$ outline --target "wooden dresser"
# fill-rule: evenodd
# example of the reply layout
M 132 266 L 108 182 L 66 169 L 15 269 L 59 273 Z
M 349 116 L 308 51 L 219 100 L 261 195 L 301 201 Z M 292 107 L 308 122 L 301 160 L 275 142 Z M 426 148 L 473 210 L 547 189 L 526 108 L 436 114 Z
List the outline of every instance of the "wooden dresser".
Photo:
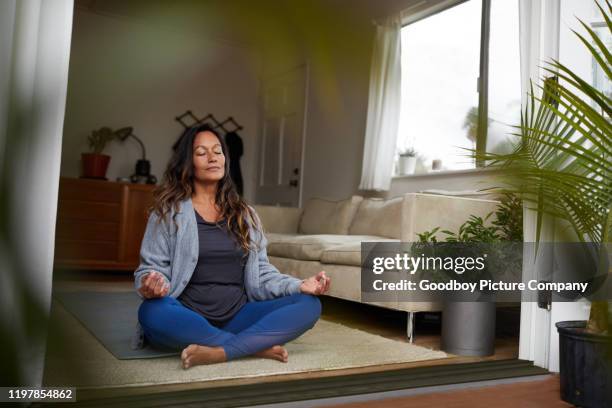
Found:
M 152 203 L 154 185 L 123 183 L 100 180 L 67 178 L 60 177 L 58 211 L 56 228 L 55 257 L 54 267 L 64 269 L 133 270 L 139 265 L 139 252 L 147 220 L 147 210 Z

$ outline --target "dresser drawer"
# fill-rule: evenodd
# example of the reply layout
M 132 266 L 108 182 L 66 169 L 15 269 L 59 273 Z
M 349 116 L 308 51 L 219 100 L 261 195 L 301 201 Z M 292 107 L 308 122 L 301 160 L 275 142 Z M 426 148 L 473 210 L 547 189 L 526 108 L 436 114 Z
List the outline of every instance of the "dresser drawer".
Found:
M 101 180 L 76 179 L 66 178 L 61 178 L 58 194 L 60 201 L 70 200 L 81 201 L 85 199 L 90 202 L 111 203 L 120 203 L 122 196 L 122 183 L 117 183 Z
M 64 219 L 63 222 L 57 224 L 56 235 L 57 239 L 72 240 L 84 240 L 107 241 L 118 241 L 119 237 L 119 222 L 106 222 L 72 219 Z
M 109 222 L 119 222 L 121 213 L 120 203 L 95 202 L 87 201 L 65 200 L 67 201 L 61 201 L 58 205 L 58 217 L 62 220 L 79 220 L 86 221 Z
M 117 261 L 118 247 L 118 242 L 72 240 L 58 239 L 56 241 L 56 259 L 71 261 L 78 260 L 83 262 L 92 261 Z

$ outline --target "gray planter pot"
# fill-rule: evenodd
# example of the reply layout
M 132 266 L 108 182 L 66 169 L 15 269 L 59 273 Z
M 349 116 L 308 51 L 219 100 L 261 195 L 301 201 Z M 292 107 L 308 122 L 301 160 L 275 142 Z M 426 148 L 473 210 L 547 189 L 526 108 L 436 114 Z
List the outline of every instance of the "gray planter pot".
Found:
M 449 353 L 465 356 L 488 356 L 494 354 L 495 328 L 495 320 L 496 308 L 494 302 L 457 302 L 449 301 L 444 303 L 442 317 L 442 326 L 441 349 Z

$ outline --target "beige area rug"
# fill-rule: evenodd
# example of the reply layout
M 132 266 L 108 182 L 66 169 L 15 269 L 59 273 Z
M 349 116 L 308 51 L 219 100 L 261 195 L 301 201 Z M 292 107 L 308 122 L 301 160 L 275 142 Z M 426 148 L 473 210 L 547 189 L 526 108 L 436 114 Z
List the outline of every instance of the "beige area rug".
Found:
M 48 386 L 71 386 L 91 388 L 128 386 L 140 386 L 255 377 L 360 367 L 396 363 L 401 363 L 446 358 L 446 353 L 399 341 L 393 340 L 335 323 L 320 319 L 314 327 L 299 338 L 286 344 L 289 355 L 289 362 L 285 363 L 253 357 L 248 357 L 220 364 L 197 366 L 184 371 L 179 356 L 148 359 L 118 360 L 67 311 L 55 300 L 52 309 L 52 321 L 53 329 L 47 353 L 44 384 Z

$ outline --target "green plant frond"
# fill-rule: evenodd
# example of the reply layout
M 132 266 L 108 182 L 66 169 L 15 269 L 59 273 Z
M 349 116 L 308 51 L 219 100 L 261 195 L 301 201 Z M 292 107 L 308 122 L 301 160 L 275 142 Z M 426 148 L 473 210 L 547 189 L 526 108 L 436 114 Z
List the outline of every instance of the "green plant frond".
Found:
M 553 100 L 552 96 L 551 88 L 556 81 L 552 78 L 546 78 L 544 87 L 539 87 L 542 91 L 542 98 L 537 98 L 533 92 L 528 96 L 531 102 L 531 106 L 536 110 L 536 116 L 530 115 L 527 110 L 525 117 L 529 119 L 521 124 L 521 135 L 530 135 L 530 129 L 549 129 L 553 126 L 556 126 L 554 114 L 550 109 L 550 104 Z M 535 159 L 542 153 L 539 151 L 542 146 L 534 142 L 534 140 L 528 140 L 526 139 L 521 141 L 531 152 L 531 153 Z
M 561 84 L 557 84 L 554 97 L 555 98 L 555 102 L 562 103 L 566 106 L 570 103 L 575 108 L 580 108 L 579 113 L 590 119 L 595 123 L 605 125 L 609 130 L 610 124 L 602 114 L 595 109 L 589 104 L 582 100 L 582 98 L 568 88 Z M 601 94 L 605 99 L 605 94 Z M 606 101 L 611 101 L 608 97 Z
M 610 100 L 601 92 L 599 91 L 577 75 L 564 65 L 557 61 L 553 59 L 552 61 L 554 61 L 556 66 L 562 71 L 566 73 L 568 77 L 573 79 L 575 83 L 575 87 L 583 92 L 591 98 L 599 106 L 604 110 L 605 110 L 607 115 L 611 117 L 612 109 L 609 103 L 605 102 Z
M 612 195 L 609 191 L 601 188 L 601 183 L 593 178 L 588 176 L 582 176 L 578 174 L 572 174 L 568 171 L 561 172 L 561 173 L 554 170 L 548 171 L 541 171 L 534 177 L 540 179 L 553 187 L 558 188 L 561 192 L 566 193 L 573 191 L 578 191 L 580 195 L 583 193 L 591 195 L 594 197 L 603 197 L 603 199 L 609 199 Z M 581 183 L 581 185 L 576 185 L 576 183 Z
M 523 124 L 521 127 L 521 131 L 522 137 L 521 142 L 520 157 L 516 157 L 516 159 L 520 158 L 528 163 L 522 163 L 525 164 L 529 164 L 537 168 L 542 168 L 541 157 L 546 154 L 546 145 L 538 142 L 543 139 L 542 135 L 543 133 L 538 130 L 543 128 L 546 130 L 550 126 L 550 122 L 544 126 L 541 118 L 546 115 L 537 115 L 535 124 Z M 545 104 L 540 104 L 539 106 L 538 113 L 548 110 Z M 532 101 L 536 99 L 536 98 L 532 96 Z
M 572 140 L 574 137 L 575 131 L 568 122 L 569 121 L 556 120 L 555 127 L 549 132 L 553 135 L 559 135 L 561 139 L 568 140 Z M 572 114 L 571 110 L 567 117 L 572 118 Z
M 604 71 L 609 79 L 612 75 L 612 71 L 610 69 L 610 64 L 612 60 L 612 56 L 607 48 L 603 43 L 597 34 L 586 24 L 582 20 L 578 19 L 581 24 L 587 31 L 592 39 L 596 43 L 597 49 L 583 36 L 575 30 L 571 30 L 582 42 L 591 52 L 592 55 L 598 64 Z M 600 55 L 604 55 L 607 61 L 605 61 Z
M 605 11 L 604 10 L 601 6 L 598 1 L 595 1 L 596 6 L 599 10 L 601 14 L 604 18 L 608 27 L 609 30 L 612 31 L 612 22 Z M 608 0 L 606 0 L 606 2 L 608 6 L 609 12 L 612 13 L 612 7 L 610 7 L 610 4 Z
M 588 139 L 584 137 L 580 138 L 574 142 L 566 139 L 558 139 L 552 143 L 548 140 L 553 140 L 557 135 L 550 133 L 551 138 L 547 140 L 537 137 L 535 137 L 539 143 L 540 143 L 551 148 L 551 156 L 556 154 L 557 160 L 566 160 L 570 158 L 575 158 L 577 163 L 585 168 L 595 172 L 612 170 L 612 165 L 609 161 L 605 160 L 599 152 L 591 150 L 584 146 L 581 142 L 586 142 Z M 604 168 L 599 170 L 591 168 L 591 165 L 596 166 L 601 166 Z M 549 157 L 544 162 L 550 162 L 550 160 L 554 160 Z M 532 138 L 532 136 L 525 136 L 525 138 Z M 566 153 L 566 155 L 561 155 L 560 152 Z
M 544 198 L 536 195 L 532 196 L 527 195 L 523 198 L 525 202 L 535 204 L 535 207 L 526 206 L 529 210 L 536 211 L 537 217 L 536 221 L 540 232 L 544 216 L 548 215 L 552 217 L 566 220 L 580 241 L 585 242 L 584 238 L 585 234 L 590 240 L 597 239 L 597 235 L 586 231 L 577 224 L 573 217 L 569 215 L 565 209 L 560 207 L 554 207 L 544 204 Z M 536 242 L 540 242 L 540 238 L 541 234 L 536 226 Z
M 506 181 L 519 188 L 519 193 L 527 193 L 532 192 L 540 188 L 540 184 L 544 185 L 543 190 L 550 193 L 549 198 L 556 199 L 562 195 L 574 195 L 578 197 L 583 197 L 588 196 L 593 203 L 599 203 L 599 207 L 605 207 L 608 202 L 612 199 L 612 194 L 609 189 L 602 188 L 600 183 L 588 177 L 581 177 L 577 175 L 561 174 L 561 175 L 554 171 L 523 171 L 514 172 L 507 172 L 507 178 L 515 179 L 520 177 L 520 182 L 513 182 L 510 180 Z M 584 183 L 578 185 L 576 183 Z
M 602 242 L 606 243 L 611 242 L 610 240 L 610 236 L 612 233 L 612 207 L 611 205 L 608 209 L 607 213 L 605 216 L 605 224 L 603 225 L 607 226 L 603 229 L 603 234 L 602 239 L 598 242 Z
M 538 190 L 535 194 L 535 201 L 537 209 L 536 226 L 536 241 L 538 244 L 541 240 L 541 235 L 545 210 L 548 211 L 545 207 L 544 193 L 542 187 L 543 186 L 538 186 Z M 537 252 L 537 245 L 536 250 Z
M 508 175 L 533 182 L 546 178 L 557 178 L 570 184 L 584 185 L 592 189 L 596 189 L 602 184 L 593 177 L 601 174 L 602 170 L 599 166 L 606 161 L 600 161 L 598 157 L 582 148 L 577 152 L 573 152 L 568 146 L 548 143 L 553 146 L 558 147 L 556 155 L 553 159 L 546 163 L 540 163 L 531 157 L 528 147 L 510 154 L 501 155 L 486 153 L 479 154 L 473 150 L 471 151 L 486 163 L 486 167 L 501 168 Z M 569 143 L 577 147 L 573 141 Z
M 543 67 L 544 70 L 548 72 L 556 72 L 558 76 L 574 88 L 579 89 L 584 93 L 603 110 L 609 115 L 610 105 L 612 101 L 609 97 L 602 92 L 592 86 L 583 80 L 582 79 L 583 83 L 578 82 L 571 77 L 566 75 L 559 71 L 557 67 L 552 64 L 550 64 L 554 66 L 554 69 Z
M 563 112 L 551 105 L 547 105 L 543 109 L 552 111 L 558 118 L 562 120 L 575 131 L 579 132 L 599 148 L 609 153 L 611 144 L 606 142 L 608 142 L 611 127 L 605 117 L 595 111 L 591 111 L 594 119 L 598 122 L 594 123 L 590 120 L 582 120 L 587 116 L 576 116 L 576 109 L 578 108 L 583 109 L 583 107 L 569 104 L 562 100 L 562 103 L 570 113 L 574 117 L 581 119 L 579 122 L 574 121 L 567 113 Z M 538 126 L 538 124 L 534 124 L 531 128 L 548 130 L 547 127 Z M 588 128 L 586 129 L 579 125 L 583 124 Z M 543 102 L 540 106 L 544 106 Z
M 578 132 L 597 148 L 609 154 L 610 152 L 610 145 L 606 143 L 601 130 L 597 126 L 587 121 L 581 121 L 577 122 L 572 120 L 566 113 L 555 108 L 551 108 L 558 116 L 560 120 L 564 120 L 571 129 L 567 129 L 568 136 L 572 137 L 576 131 Z
M 549 127 L 551 122 L 548 118 L 554 119 L 547 103 L 543 103 L 540 99 L 537 98 L 533 92 L 529 95 L 535 110 L 536 102 L 538 102 L 535 117 L 531 116 L 532 121 L 526 122 L 530 125 L 525 129 L 533 128 L 537 128 L 537 129 Z M 531 145 L 531 152 L 537 153 L 538 145 Z M 543 94 L 545 95 L 549 93 L 548 87 L 544 87 Z M 546 125 L 542 124 L 546 123 Z
M 612 56 L 607 48 L 592 28 L 581 19 L 577 19 L 587 31 L 591 37 L 593 41 L 597 46 L 603 55 L 605 55 L 607 60 L 609 65 L 612 60 Z M 608 16 L 599 5 L 595 0 L 595 4 L 605 21 L 609 31 L 612 32 L 612 24 Z
M 576 74 L 569 68 L 557 60 L 553 59 L 544 63 L 551 67 L 542 66 L 541 69 L 558 76 L 574 87 L 582 91 L 588 95 L 595 95 L 594 99 L 603 98 L 610 100 L 603 92 L 594 87 L 587 81 L 586 81 Z
M 579 181 L 567 180 L 561 175 L 551 172 L 533 171 L 529 173 L 523 171 L 517 174 L 509 173 L 502 179 L 511 187 L 508 191 L 520 194 L 523 199 L 537 204 L 537 211 L 542 214 L 547 214 L 567 220 L 580 238 L 586 235 L 591 239 L 601 239 L 601 235 L 598 231 L 598 226 L 605 211 L 604 204 L 612 202 L 610 195 L 610 189 L 604 190 L 605 194 L 601 194 L 602 198 L 597 200 L 593 194 L 590 201 L 585 199 L 585 194 L 590 190 L 580 186 Z M 536 232 L 538 239 L 540 233 Z M 579 176 L 574 178 L 580 180 Z
M 567 203 L 562 202 L 561 200 L 565 200 L 569 202 L 574 202 L 581 199 L 580 195 L 574 194 L 561 193 L 558 188 L 553 188 L 543 185 L 536 189 L 537 188 L 520 190 L 522 197 L 536 197 L 543 202 L 549 201 L 552 203 L 546 206 L 546 207 L 557 214 L 564 214 L 568 208 Z M 587 208 L 591 211 L 597 211 L 599 215 L 602 211 L 602 207 L 593 205 L 583 206 L 578 207 L 574 204 L 572 204 L 573 209 Z M 577 213 L 579 215 L 586 220 L 581 214 Z M 557 202 L 552 202 L 555 198 Z M 583 222 L 583 224 L 588 224 L 588 222 Z
M 609 133 L 604 131 L 610 129 L 611 125 L 604 115 L 592 108 L 589 104 L 585 102 L 577 95 L 568 88 L 560 84 L 555 84 L 556 89 L 555 94 L 556 101 L 566 107 L 572 104 L 574 108 L 580 108 L 579 112 L 598 126 L 603 126 L 603 128 L 600 132 L 602 135 L 607 136 L 607 141 L 610 142 L 611 137 Z M 608 102 L 611 99 L 606 98 Z
M 609 0 L 605 0 L 608 7 L 608 10 L 611 14 L 612 12 L 612 4 Z M 601 11 L 601 12 L 604 16 L 606 15 L 605 11 L 601 8 L 598 1 L 595 1 L 596 4 Z M 608 24 L 611 30 L 612 32 L 612 24 Z
M 583 101 L 579 96 L 563 85 L 558 85 L 555 96 L 556 102 L 561 104 L 571 110 L 577 111 L 581 116 L 590 120 L 598 126 L 603 126 L 604 128 L 599 132 L 603 135 L 607 136 L 607 140 L 610 141 L 611 137 L 608 132 L 612 125 L 610 123 L 605 116 L 596 110 L 589 104 Z M 571 105 L 572 109 L 569 108 Z
M 566 200 L 566 204 L 562 207 L 557 205 L 553 206 L 546 202 L 546 198 L 543 196 L 538 198 L 538 200 L 532 199 L 530 201 L 539 202 L 538 211 L 542 213 L 551 215 L 558 218 L 563 219 L 570 223 L 577 236 L 581 238 L 585 236 L 596 240 L 600 238 L 598 226 L 599 217 L 594 218 L 584 215 L 593 209 L 586 207 L 572 206 L 567 197 L 559 197 Z
M 539 143 L 541 141 L 554 145 L 556 141 L 549 136 L 550 135 L 554 134 L 554 129 L 560 126 L 559 122 L 555 116 L 554 111 L 542 103 L 540 105 L 542 111 L 545 111 L 546 121 L 539 124 L 534 124 L 533 127 L 527 127 L 524 129 L 525 135 L 529 137 L 528 141 L 530 141 L 529 146 L 531 148 L 533 157 L 541 163 L 548 156 L 554 153 L 554 149 L 547 146 L 547 144 Z M 545 131 L 540 131 L 541 129 Z

